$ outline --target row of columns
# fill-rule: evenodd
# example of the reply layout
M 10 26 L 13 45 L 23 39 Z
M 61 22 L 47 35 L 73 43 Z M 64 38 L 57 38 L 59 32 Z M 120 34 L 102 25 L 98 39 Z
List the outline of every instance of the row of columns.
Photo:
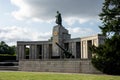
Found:
M 90 54 L 88 49 L 89 45 L 93 45 L 98 46 L 98 39 L 94 39 L 92 40 L 81 40 L 80 45 L 80 51 L 81 52 L 77 53 L 77 48 L 76 50 L 77 46 L 76 48 L 77 42 L 70 42 L 69 44 L 69 48 L 72 53 L 73 54 L 76 59 L 77 57 L 77 55 L 80 54 L 80 58 L 83 59 L 89 59 L 90 57 L 91 56 L 92 56 L 91 52 Z M 52 50 L 52 46 L 51 45 L 51 49 L 49 45 L 50 44 L 41 44 L 41 55 L 42 59 L 50 59 L 52 54 L 52 51 L 51 52 L 50 49 Z M 38 45 L 32 44 L 31 46 L 30 44 L 29 55 L 29 59 L 39 59 L 39 54 Z M 17 45 L 17 58 L 18 60 L 22 59 L 26 59 L 26 55 L 25 50 L 26 45 Z
M 81 40 L 81 59 L 89 59 L 90 57 L 91 55 L 92 57 L 92 53 L 89 53 L 89 46 L 88 41 L 92 42 L 91 43 L 91 47 L 93 45 L 98 46 L 99 42 L 98 44 L 98 39 L 94 39 L 92 40 Z
M 39 56 L 40 56 L 39 51 L 40 49 L 38 48 L 39 45 L 34 45 L 33 43 L 32 45 L 29 45 L 30 48 L 29 48 L 29 59 L 39 59 Z M 26 49 L 26 45 L 17 45 L 17 60 L 26 59 L 26 52 L 25 49 Z M 45 59 L 48 59 L 50 55 L 50 53 L 49 53 L 49 44 L 41 44 L 41 56 L 43 60 L 45 58 Z M 39 50 L 38 50 L 39 49 Z

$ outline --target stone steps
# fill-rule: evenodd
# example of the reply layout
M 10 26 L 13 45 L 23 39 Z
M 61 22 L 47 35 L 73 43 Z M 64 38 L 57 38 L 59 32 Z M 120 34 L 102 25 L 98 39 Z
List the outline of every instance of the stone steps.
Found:
M 18 66 L 0 66 L 0 70 L 4 70 L 17 71 L 18 70 Z

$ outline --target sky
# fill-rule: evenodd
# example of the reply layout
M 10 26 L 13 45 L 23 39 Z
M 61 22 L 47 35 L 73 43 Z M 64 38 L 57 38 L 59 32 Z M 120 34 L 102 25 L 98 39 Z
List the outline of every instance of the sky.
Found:
M 56 11 L 58 11 L 61 13 L 62 19 L 62 24 L 67 30 L 68 28 L 70 35 L 71 33 L 71 38 L 78 38 L 85 37 L 98 34 L 101 33 L 99 26 L 102 24 L 99 18 L 101 17 L 97 16 L 101 13 L 103 2 L 105 0 L 0 0 L 0 41 L 4 41 L 8 44 L 11 45 L 16 45 L 16 42 L 19 41 L 41 41 L 50 39 L 50 38 L 52 35 L 52 30 L 55 25 L 57 25 L 55 22 Z

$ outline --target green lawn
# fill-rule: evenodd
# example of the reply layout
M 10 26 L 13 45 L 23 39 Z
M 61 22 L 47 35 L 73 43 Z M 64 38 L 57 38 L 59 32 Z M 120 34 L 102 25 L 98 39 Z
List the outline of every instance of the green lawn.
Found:
M 0 71 L 0 80 L 120 80 L 120 76 L 116 76 L 106 75 L 99 75 L 85 74 L 77 74 L 67 73 L 69 74 L 65 73 L 52 73 L 38 72 L 4 72 Z

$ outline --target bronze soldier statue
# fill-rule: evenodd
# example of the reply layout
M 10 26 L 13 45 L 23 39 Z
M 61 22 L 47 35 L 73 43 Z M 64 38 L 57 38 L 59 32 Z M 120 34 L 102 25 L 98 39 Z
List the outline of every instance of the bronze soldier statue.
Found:
M 60 14 L 58 10 L 57 13 L 56 17 L 55 15 L 56 19 L 56 24 L 61 25 L 62 25 L 62 23 L 61 12 Z

